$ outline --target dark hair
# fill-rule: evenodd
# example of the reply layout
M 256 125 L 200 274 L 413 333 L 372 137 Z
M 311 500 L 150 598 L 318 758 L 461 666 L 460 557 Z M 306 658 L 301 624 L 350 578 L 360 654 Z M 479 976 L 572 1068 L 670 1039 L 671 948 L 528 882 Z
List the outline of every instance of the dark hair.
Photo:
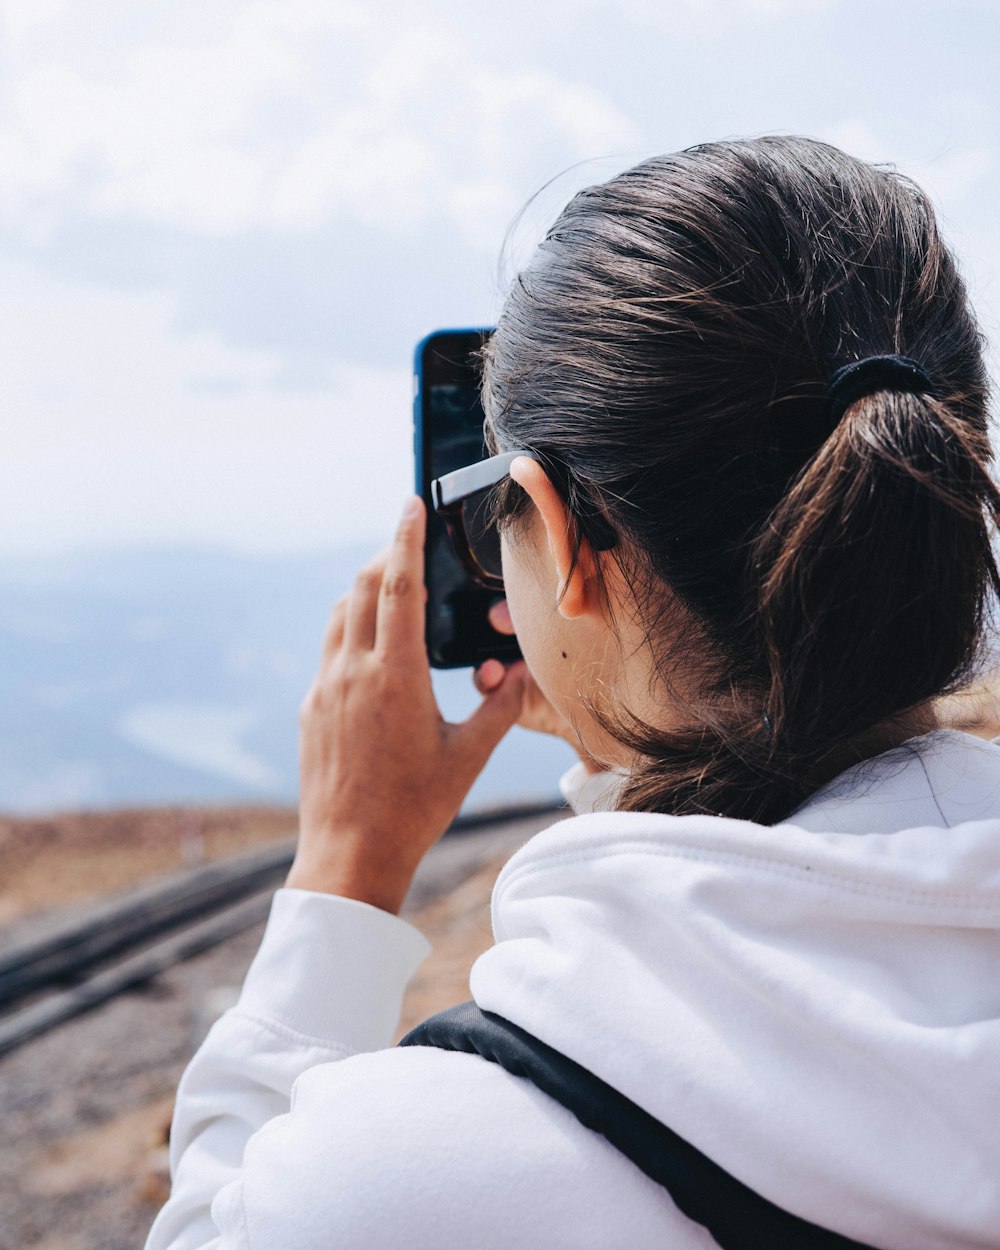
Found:
M 611 552 L 630 585 L 656 668 L 676 714 L 680 694 L 672 677 L 682 645 L 683 672 L 698 678 L 685 725 L 671 730 L 647 724 L 626 708 L 589 708 L 601 726 L 641 758 L 621 793 L 620 809 L 729 815 L 769 823 L 782 819 L 843 764 L 845 744 L 867 742 L 855 758 L 883 748 L 866 735 L 965 681 L 976 663 L 989 593 L 1000 581 L 989 543 L 1000 500 L 988 472 L 987 387 L 981 340 L 963 285 L 925 194 L 907 178 L 805 137 L 772 137 L 706 144 L 650 160 L 574 196 L 514 283 L 484 354 L 485 431 L 491 452 L 523 447 L 542 460 L 575 517 L 574 568 L 581 541 L 610 526 L 620 539 Z M 878 389 L 832 414 L 824 393 L 832 372 L 851 361 L 889 352 L 915 359 L 932 379 L 931 394 Z M 527 494 L 508 478 L 495 499 L 501 526 L 510 526 L 531 507 Z M 680 605 L 689 626 L 662 623 Z

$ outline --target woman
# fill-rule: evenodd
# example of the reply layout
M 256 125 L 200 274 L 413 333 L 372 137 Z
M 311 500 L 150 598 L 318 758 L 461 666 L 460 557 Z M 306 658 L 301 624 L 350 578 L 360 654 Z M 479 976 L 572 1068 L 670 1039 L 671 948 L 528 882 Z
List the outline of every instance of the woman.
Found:
M 496 944 L 473 967 L 473 999 L 598 1075 L 749 1189 L 791 1215 L 864 1245 L 911 1250 L 1000 1246 L 1000 747 L 936 724 L 932 701 L 968 680 L 981 648 L 985 604 L 999 581 L 988 538 L 999 500 L 987 472 L 986 383 L 980 340 L 963 286 L 924 195 L 904 178 L 803 138 L 709 144 L 647 162 L 573 198 L 513 287 L 485 356 L 486 433 L 502 484 L 494 491 L 509 616 L 527 663 L 480 669 L 481 707 L 461 726 L 441 722 L 423 648 L 423 505 L 413 499 L 392 542 L 334 609 L 320 674 L 302 710 L 302 828 L 295 862 L 237 1006 L 216 1025 L 181 1082 L 172 1145 L 174 1192 L 151 1232 L 147 1250 L 204 1247 L 691 1247 L 716 1244 L 661 1186 L 534 1085 L 476 1056 L 420 1046 L 388 1050 L 406 981 L 428 947 L 396 913 L 418 862 L 449 822 L 494 746 L 514 721 L 570 736 L 582 758 L 561 782 L 577 814 L 530 839 L 501 872 L 492 900 Z

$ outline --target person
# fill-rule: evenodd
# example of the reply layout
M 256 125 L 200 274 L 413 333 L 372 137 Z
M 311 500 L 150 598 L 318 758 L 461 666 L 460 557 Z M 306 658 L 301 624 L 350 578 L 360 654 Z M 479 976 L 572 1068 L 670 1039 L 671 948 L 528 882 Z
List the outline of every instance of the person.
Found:
M 147 1250 L 508 1247 L 696 1250 L 716 1242 L 659 1184 L 542 1089 L 475 1054 L 391 1044 L 405 984 L 429 946 L 397 913 L 418 862 L 450 822 L 494 747 L 515 722 L 575 741 L 582 759 L 559 782 L 575 813 L 530 838 L 501 871 L 491 900 L 495 943 L 472 967 L 472 999 L 594 1074 L 760 1197 L 833 1236 L 886 1250 L 959 1250 L 1000 1245 L 1000 745 L 939 724 L 934 707 L 976 674 L 999 579 L 989 540 L 1000 506 L 990 475 L 984 346 L 961 279 L 926 196 L 907 178 L 806 138 L 769 136 L 706 144 L 646 161 L 572 198 L 511 288 L 483 357 L 486 449 L 504 460 L 489 498 L 500 533 L 505 600 L 493 612 L 498 629 L 515 631 L 525 659 L 478 669 L 481 703 L 465 723 L 444 723 L 434 700 L 423 639 L 425 506 L 414 496 L 394 537 L 334 608 L 319 675 L 302 708 L 299 849 L 237 1003 L 215 1026 L 181 1079 L 171 1142 L 173 1192 L 150 1231 Z

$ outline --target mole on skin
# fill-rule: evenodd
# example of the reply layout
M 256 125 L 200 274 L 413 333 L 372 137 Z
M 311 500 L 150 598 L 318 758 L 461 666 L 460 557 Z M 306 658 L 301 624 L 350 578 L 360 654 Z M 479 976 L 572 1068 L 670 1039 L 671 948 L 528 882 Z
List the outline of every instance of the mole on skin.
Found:
M 567 658 L 567 653 L 563 651 L 562 653 L 561 651 L 562 658 Z

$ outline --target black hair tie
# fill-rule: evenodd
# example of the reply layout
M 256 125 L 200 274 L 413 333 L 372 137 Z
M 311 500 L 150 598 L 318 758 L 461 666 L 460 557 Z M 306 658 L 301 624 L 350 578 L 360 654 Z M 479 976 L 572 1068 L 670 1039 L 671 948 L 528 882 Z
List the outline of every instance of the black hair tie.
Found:
M 832 414 L 837 421 L 848 406 L 861 397 L 882 390 L 891 390 L 919 394 L 932 392 L 933 386 L 930 377 L 918 363 L 907 357 L 899 355 L 875 355 L 851 362 L 837 369 L 832 375 L 827 386 L 826 399 Z

